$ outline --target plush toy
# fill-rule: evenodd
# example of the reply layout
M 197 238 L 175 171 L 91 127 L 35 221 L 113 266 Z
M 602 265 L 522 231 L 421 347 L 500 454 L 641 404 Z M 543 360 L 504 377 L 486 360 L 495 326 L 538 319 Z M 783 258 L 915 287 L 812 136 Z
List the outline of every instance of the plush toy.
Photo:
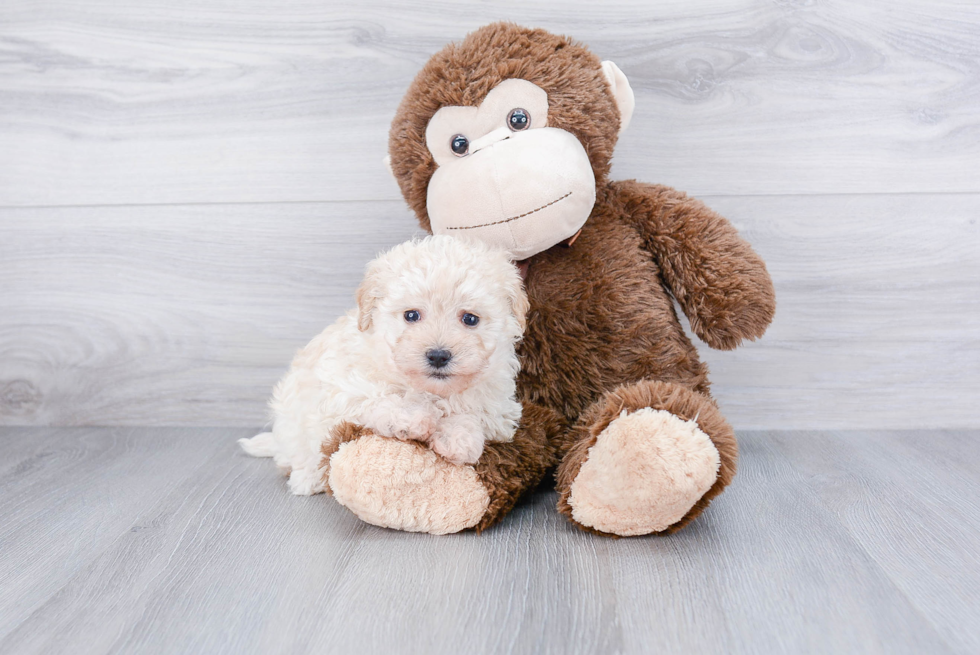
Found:
M 559 511 L 579 527 L 601 534 L 625 536 L 677 530 L 695 518 L 734 477 L 737 457 L 736 437 L 709 394 L 708 372 L 679 323 L 672 299 L 683 309 L 695 334 L 712 348 L 729 349 L 762 335 L 774 316 L 774 291 L 764 264 L 727 221 L 700 202 L 665 186 L 607 179 L 614 146 L 630 120 L 635 99 L 624 73 L 571 39 L 500 22 L 484 27 L 433 56 L 414 80 L 397 111 L 390 132 L 390 166 L 407 201 L 425 230 L 506 246 L 520 259 L 531 308 L 522 345 L 518 392 L 524 407 L 522 422 L 512 443 L 490 443 L 476 466 L 454 466 L 420 445 L 381 438 L 356 425 L 343 425 L 323 450 L 329 461 L 328 483 L 337 500 L 368 522 L 399 529 L 443 533 L 494 525 L 555 466 Z

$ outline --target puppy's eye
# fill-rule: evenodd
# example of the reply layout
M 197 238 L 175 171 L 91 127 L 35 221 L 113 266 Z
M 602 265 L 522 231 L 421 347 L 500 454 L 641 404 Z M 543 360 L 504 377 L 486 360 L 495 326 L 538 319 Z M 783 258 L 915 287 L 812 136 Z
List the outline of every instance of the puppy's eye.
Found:
M 407 322 L 415 322 L 419 321 L 421 317 L 419 312 L 416 310 L 409 310 L 404 313 L 404 317 Z
M 519 108 L 515 108 L 508 113 L 507 121 L 508 127 L 513 131 L 522 131 L 528 128 L 530 125 L 531 118 L 529 113 L 525 109 Z
M 473 314 L 469 313 L 464 313 L 461 318 L 462 323 L 467 326 L 472 327 L 476 326 L 479 323 L 480 319 L 479 317 Z
M 467 138 L 464 135 L 458 134 L 452 137 L 450 145 L 451 145 L 451 149 L 456 156 L 462 157 L 468 153 L 468 147 L 469 143 Z

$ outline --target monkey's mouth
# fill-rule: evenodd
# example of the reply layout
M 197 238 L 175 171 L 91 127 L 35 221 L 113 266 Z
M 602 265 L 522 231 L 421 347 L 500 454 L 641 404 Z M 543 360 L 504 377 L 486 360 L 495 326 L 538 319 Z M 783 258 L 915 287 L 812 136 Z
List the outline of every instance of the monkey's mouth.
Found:
M 520 219 L 540 211 L 558 203 L 563 200 L 571 196 L 573 192 L 570 191 L 562 196 L 548 203 L 537 208 L 513 217 L 487 223 L 477 225 L 465 226 L 450 226 L 445 229 L 449 230 L 463 230 L 483 228 L 508 223 Z

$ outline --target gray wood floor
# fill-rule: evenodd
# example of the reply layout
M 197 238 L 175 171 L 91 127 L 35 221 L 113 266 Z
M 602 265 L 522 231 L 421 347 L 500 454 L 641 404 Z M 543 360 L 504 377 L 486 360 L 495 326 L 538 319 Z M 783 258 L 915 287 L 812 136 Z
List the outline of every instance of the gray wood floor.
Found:
M 980 431 L 804 432 L 742 432 L 743 459 L 737 481 L 692 528 L 670 537 L 611 540 L 578 532 L 555 515 L 553 493 L 540 491 L 489 533 L 436 537 L 388 531 L 361 523 L 328 497 L 291 498 L 271 463 L 239 454 L 235 440 L 251 431 L 227 428 L 3 428 L 0 436 L 0 653 L 301 653 L 307 652 L 528 653 L 709 652 L 722 653 L 980 653 Z

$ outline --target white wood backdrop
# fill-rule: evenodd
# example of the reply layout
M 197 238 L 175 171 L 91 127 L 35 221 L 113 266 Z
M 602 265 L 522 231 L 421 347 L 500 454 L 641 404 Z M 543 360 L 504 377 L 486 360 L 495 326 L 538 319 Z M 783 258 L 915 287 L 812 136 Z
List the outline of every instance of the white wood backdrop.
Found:
M 427 58 L 446 43 L 491 20 L 508 19 L 572 35 L 619 64 L 634 85 L 638 110 L 617 151 L 613 177 L 665 183 L 699 196 L 731 219 L 767 260 L 779 294 L 777 319 L 765 338 L 729 354 L 701 349 L 712 368 L 717 398 L 737 428 L 980 427 L 980 3 L 964 0 L 685 0 L 597 3 L 578 0 L 535 2 L 367 2 L 216 0 L 149 2 L 4 0 L 0 7 L 0 424 L 259 425 L 269 391 L 293 352 L 349 304 L 363 265 L 376 251 L 412 235 L 416 227 L 383 165 L 388 125 L 404 89 Z

